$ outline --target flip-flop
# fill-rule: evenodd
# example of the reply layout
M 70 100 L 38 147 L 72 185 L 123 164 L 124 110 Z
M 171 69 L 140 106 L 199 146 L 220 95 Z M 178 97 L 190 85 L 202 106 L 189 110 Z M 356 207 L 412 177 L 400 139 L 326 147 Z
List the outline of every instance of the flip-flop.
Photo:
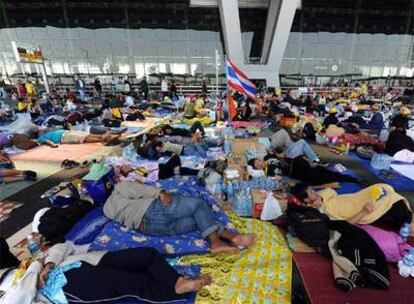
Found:
M 75 161 L 69 159 L 65 159 L 61 164 L 61 168 L 67 169 L 71 169 L 76 167 L 79 166 L 79 163 Z
M 91 165 L 91 161 L 87 160 L 84 160 L 80 165 L 81 168 L 85 168 L 90 166 Z

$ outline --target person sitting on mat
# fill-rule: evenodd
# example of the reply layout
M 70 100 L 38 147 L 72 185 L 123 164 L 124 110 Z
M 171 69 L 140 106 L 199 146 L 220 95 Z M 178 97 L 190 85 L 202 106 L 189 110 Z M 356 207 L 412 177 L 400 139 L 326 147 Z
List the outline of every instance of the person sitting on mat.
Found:
M 188 293 L 195 292 L 212 283 L 212 277 L 208 274 L 193 278 L 187 278 L 181 275 L 167 263 L 164 257 L 153 248 L 149 247 L 124 249 L 112 252 L 103 251 L 87 252 L 83 246 L 74 246 L 69 242 L 57 244 L 45 250 L 45 258 L 34 260 L 25 260 L 21 262 L 9 251 L 8 245 L 4 239 L 0 238 L 1 259 L 0 264 L 0 289 L 2 290 L 1 303 L 19 304 L 44 303 L 73 303 L 77 302 L 88 303 L 111 303 L 121 301 L 136 301 L 169 303 L 186 299 Z M 19 274 L 23 270 L 23 275 Z
M 9 157 L 4 151 L 0 150 L 0 185 L 4 183 L 10 183 L 23 180 L 36 181 L 37 177 L 37 173 L 33 171 L 28 170 L 28 171 L 17 170 Z
M 409 207 L 407 199 L 395 192 L 394 188 L 387 184 L 374 184 L 355 193 L 339 195 L 334 189 L 327 188 L 317 192 L 307 184 L 301 183 L 294 186 L 291 193 L 300 201 L 309 206 L 317 209 L 331 218 L 335 220 L 346 220 L 351 223 L 356 224 L 369 224 L 374 223 L 390 225 L 393 229 L 398 230 L 406 223 L 412 223 L 412 212 Z
M 339 121 L 337 117 L 338 109 L 335 107 L 329 110 L 329 112 L 328 117 L 327 115 L 323 122 L 323 127 L 327 128 L 329 125 L 334 124 L 334 125 L 338 124 Z
M 255 234 L 240 234 L 231 232 L 227 230 L 219 223 L 214 220 L 210 206 L 205 202 L 200 199 L 183 196 L 178 193 L 171 194 L 157 188 L 136 182 L 126 181 L 120 181 L 115 187 L 111 195 L 106 202 L 103 209 L 105 216 L 131 229 L 135 229 L 144 234 L 152 236 L 175 236 L 195 231 L 199 231 L 203 238 L 208 238 L 211 243 L 210 251 L 213 253 L 236 253 L 240 251 L 240 247 L 247 247 L 253 244 L 255 238 Z
M 314 162 L 321 165 L 328 165 L 325 163 L 321 162 L 320 158 L 314 151 L 310 145 L 303 138 L 295 142 L 292 140 L 289 134 L 286 130 L 282 128 L 275 133 L 271 137 L 271 146 L 273 149 L 277 149 L 282 151 L 285 157 L 290 158 L 294 158 L 298 156 L 303 155 L 307 157 L 309 161 Z
M 91 134 L 87 132 L 82 131 L 78 131 L 58 129 L 53 131 L 48 131 L 44 133 L 37 138 L 37 142 L 40 144 L 49 146 L 53 148 L 57 148 L 59 144 L 75 144 L 90 143 L 107 142 L 113 139 L 113 137 L 109 131 L 104 134 Z
M 322 166 L 310 162 L 302 156 L 298 156 L 292 159 L 284 157 L 282 154 L 267 154 L 264 159 L 253 158 L 248 161 L 248 163 L 254 170 L 263 170 L 267 176 L 274 177 L 282 174 L 313 185 L 319 185 L 334 182 L 342 182 L 359 183 L 358 179 L 351 176 L 332 171 Z

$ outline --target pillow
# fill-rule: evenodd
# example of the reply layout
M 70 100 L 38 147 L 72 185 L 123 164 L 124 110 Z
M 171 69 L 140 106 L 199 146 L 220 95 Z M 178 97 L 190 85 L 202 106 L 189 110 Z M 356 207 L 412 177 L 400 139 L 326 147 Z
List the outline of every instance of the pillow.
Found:
M 102 230 L 105 225 L 110 221 L 104 214 L 102 208 L 94 208 L 89 212 L 77 223 L 74 226 L 68 234 L 66 234 L 65 239 L 74 242 L 75 245 L 81 245 L 91 243 Z

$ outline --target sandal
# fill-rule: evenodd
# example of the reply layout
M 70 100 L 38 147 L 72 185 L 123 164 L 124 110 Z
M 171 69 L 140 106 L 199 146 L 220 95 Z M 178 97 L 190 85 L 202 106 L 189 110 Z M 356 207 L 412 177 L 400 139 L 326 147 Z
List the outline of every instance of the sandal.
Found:
M 79 164 L 79 163 L 75 161 L 67 159 L 65 159 L 61 164 L 61 168 L 68 169 L 72 169 L 80 165 Z
M 91 161 L 87 160 L 83 160 L 85 161 L 81 162 L 80 167 L 83 168 L 89 167 L 91 165 Z

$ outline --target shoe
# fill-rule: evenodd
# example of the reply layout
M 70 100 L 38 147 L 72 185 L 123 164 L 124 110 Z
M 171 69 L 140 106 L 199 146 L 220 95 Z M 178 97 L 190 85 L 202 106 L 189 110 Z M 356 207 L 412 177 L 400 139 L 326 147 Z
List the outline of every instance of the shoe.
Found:
M 31 181 L 36 181 L 37 179 L 37 173 L 33 171 L 24 171 L 25 179 Z
M 327 162 L 322 161 L 320 160 L 316 160 L 318 161 L 314 161 L 313 163 L 323 167 L 328 167 L 331 165 Z

